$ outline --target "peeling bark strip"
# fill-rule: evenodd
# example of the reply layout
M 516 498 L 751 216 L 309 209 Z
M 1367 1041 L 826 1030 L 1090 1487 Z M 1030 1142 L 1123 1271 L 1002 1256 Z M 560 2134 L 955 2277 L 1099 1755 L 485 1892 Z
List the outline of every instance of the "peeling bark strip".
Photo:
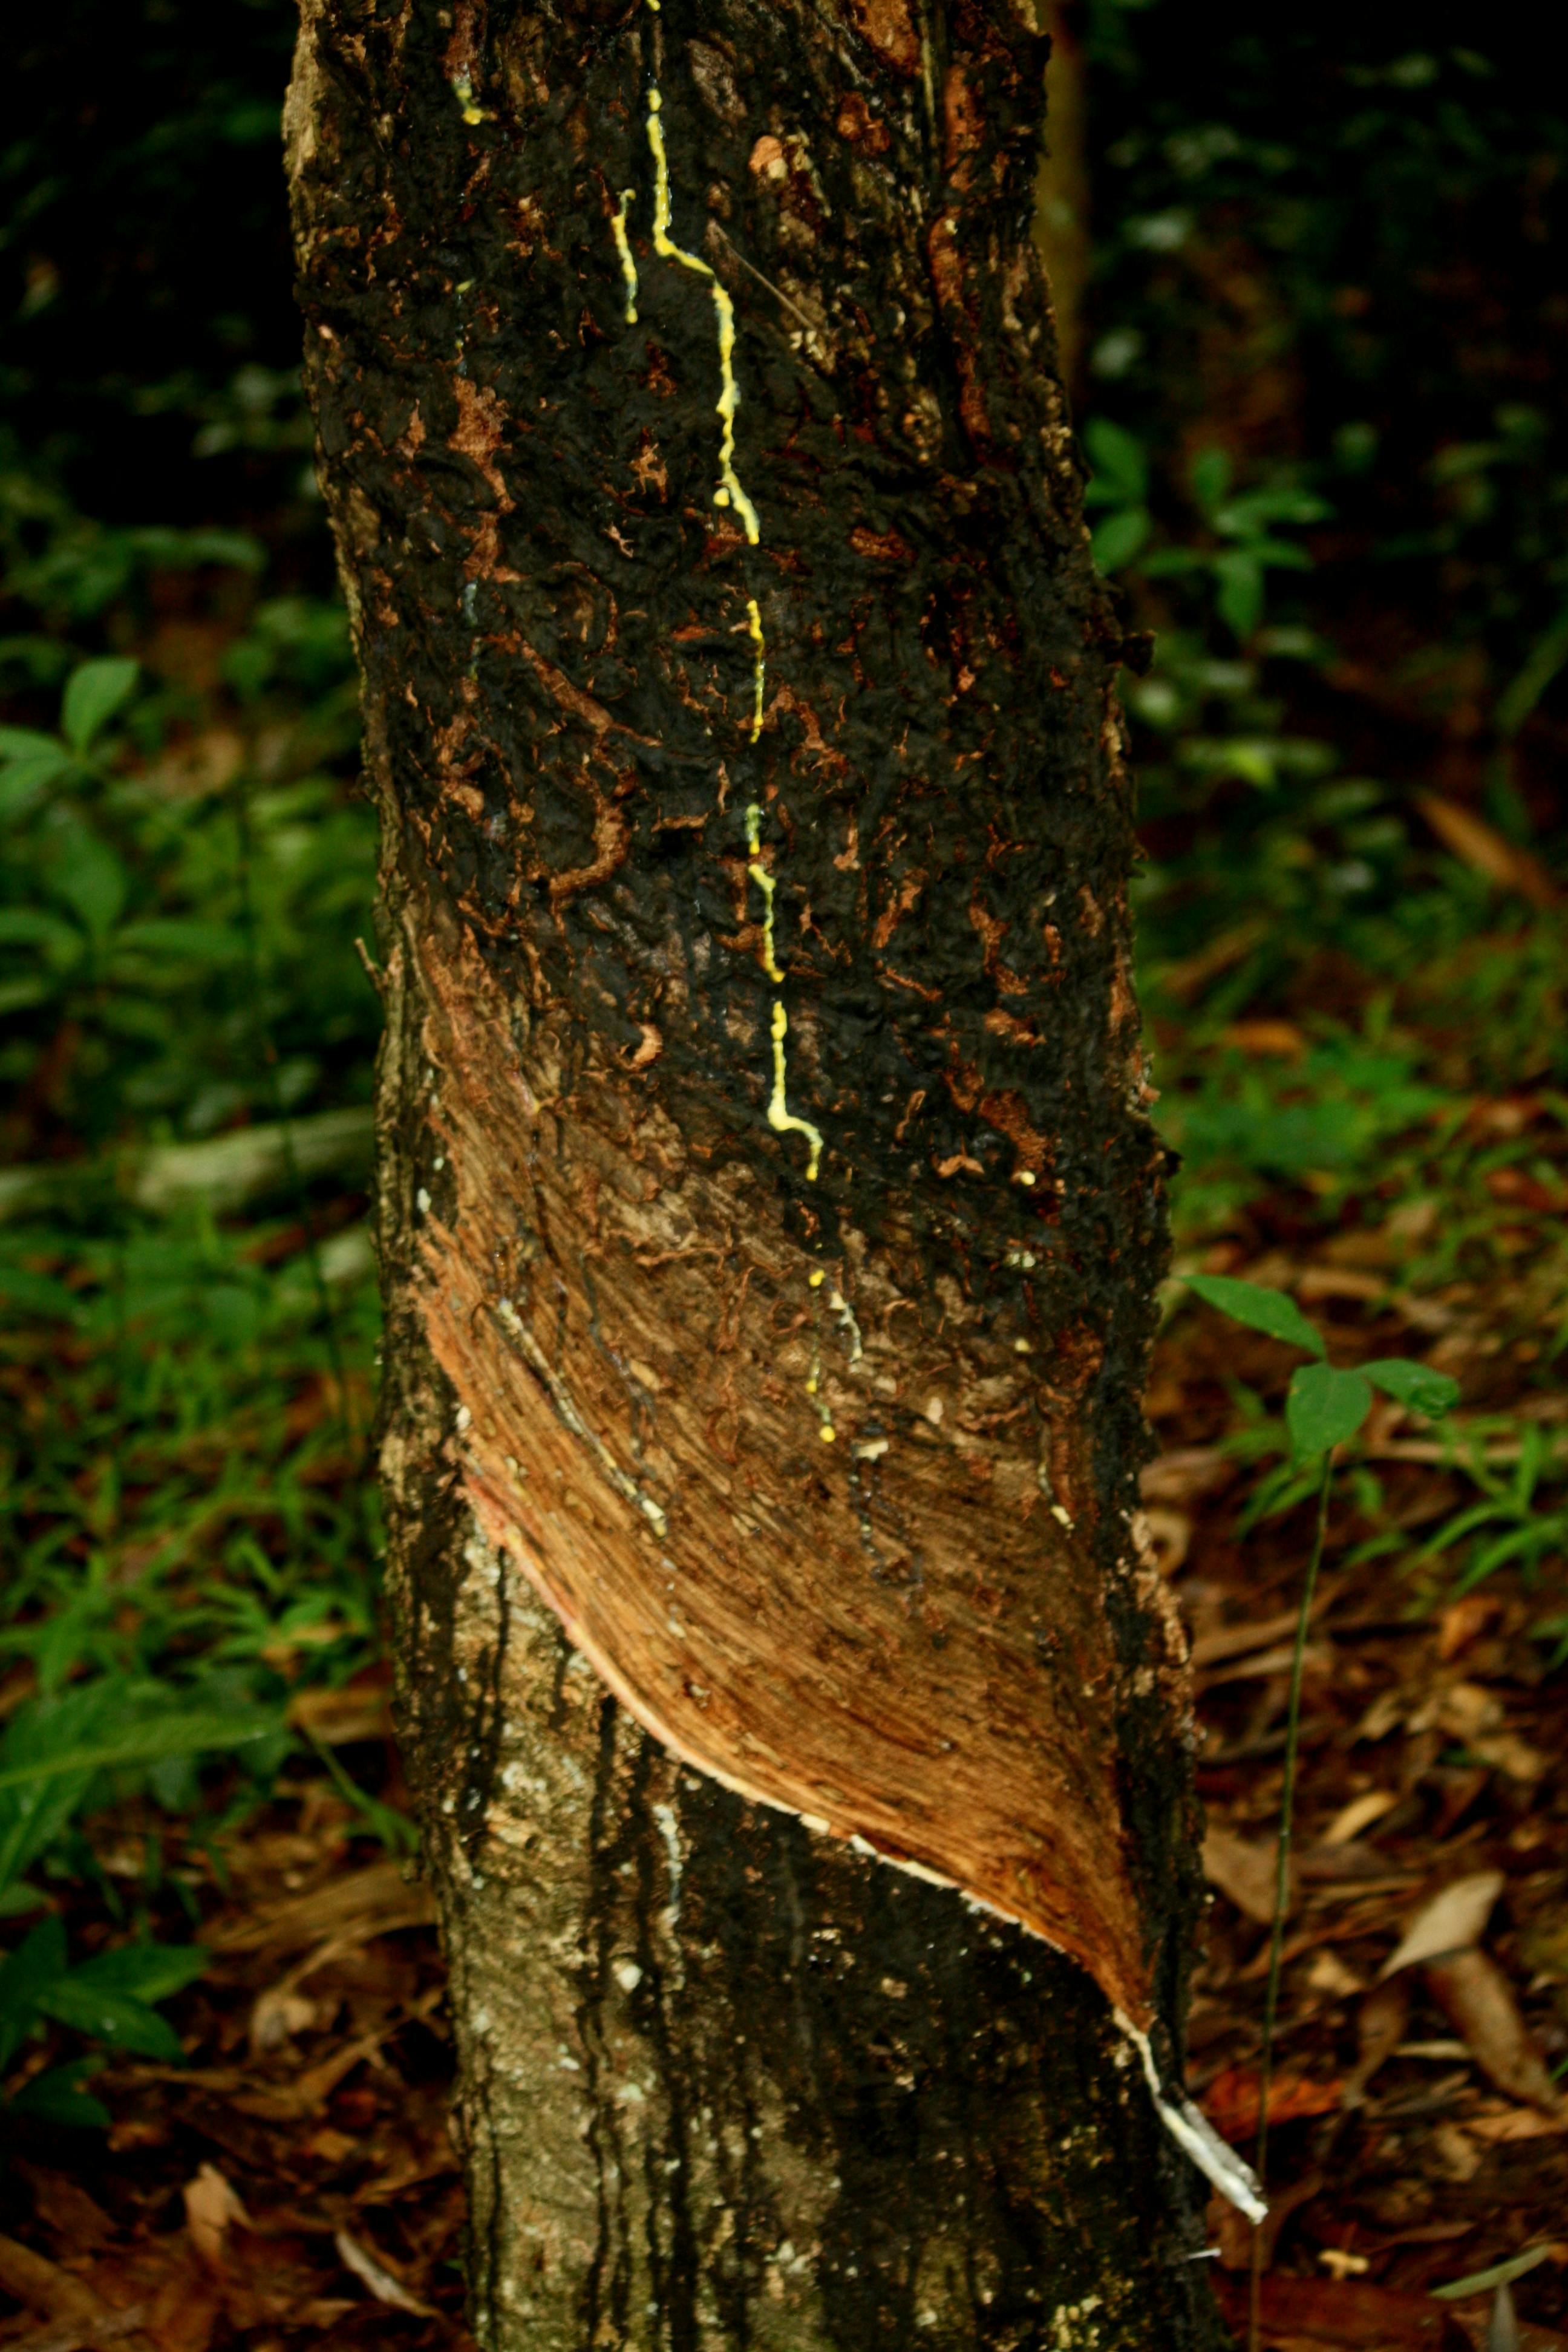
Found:
M 1128 965 L 1129 805 L 1110 688 L 1120 635 L 1091 572 L 1029 223 L 1045 47 L 1006 0 L 586 0 L 540 9 L 511 0 L 308 0 L 289 121 L 312 399 L 360 655 L 405 1034 L 384 1076 L 387 1283 L 396 1363 L 388 1465 L 405 1628 L 467 1543 L 518 1569 L 607 1687 L 668 1752 L 729 1790 L 931 1879 L 1074 1957 L 1168 2067 L 1194 1907 L 1180 1635 L 1130 1530 L 1143 1434 L 1137 1402 L 1164 1243 Z M 487 1730 L 475 1819 L 506 1821 Z

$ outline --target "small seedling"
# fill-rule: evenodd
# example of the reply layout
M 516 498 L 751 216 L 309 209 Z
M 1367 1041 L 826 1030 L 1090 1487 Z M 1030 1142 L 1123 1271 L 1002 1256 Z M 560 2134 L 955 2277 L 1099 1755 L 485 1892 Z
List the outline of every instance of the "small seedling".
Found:
M 1236 1277 L 1191 1276 L 1188 1286 L 1199 1298 L 1239 1323 L 1301 1350 L 1310 1359 L 1293 1372 L 1286 1401 L 1286 1423 L 1296 1462 L 1319 1466 L 1314 1538 L 1298 1614 L 1290 1672 L 1276 1878 L 1259 2073 L 1259 2107 L 1255 2167 L 1261 2193 L 1267 2182 L 1268 2097 L 1289 1889 L 1302 1681 L 1308 1637 L 1324 1547 L 1336 1449 L 1361 1433 L 1379 1391 L 1428 1419 L 1439 1418 L 1458 1400 L 1458 1384 L 1447 1376 L 1404 1358 L 1379 1359 L 1355 1370 L 1331 1365 L 1322 1335 L 1287 1294 Z M 1248 2342 L 1249 2352 L 1258 2352 L 1260 2332 L 1261 2230 L 1254 2227 Z

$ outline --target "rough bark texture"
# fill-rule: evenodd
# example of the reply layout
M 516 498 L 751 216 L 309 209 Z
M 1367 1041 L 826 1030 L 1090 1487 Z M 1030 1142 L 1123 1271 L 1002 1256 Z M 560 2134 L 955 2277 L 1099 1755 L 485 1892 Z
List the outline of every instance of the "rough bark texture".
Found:
M 310 370 L 326 484 L 364 668 L 368 765 L 384 818 L 388 1034 L 382 1095 L 388 1482 L 405 1731 L 453 1964 L 479 2332 L 488 2345 L 1193 2345 L 1208 2328 L 1189 2185 L 1107 2002 L 1152 2031 L 1168 2068 L 1195 1903 L 1178 1638 L 1131 1537 L 1142 1369 L 1163 1242 L 1126 953 L 1130 817 L 1110 688 L 1119 635 L 1089 567 L 1029 221 L 1044 47 L 1004 0 L 911 9 L 904 0 L 582 0 L 569 8 L 309 0 L 289 119 Z

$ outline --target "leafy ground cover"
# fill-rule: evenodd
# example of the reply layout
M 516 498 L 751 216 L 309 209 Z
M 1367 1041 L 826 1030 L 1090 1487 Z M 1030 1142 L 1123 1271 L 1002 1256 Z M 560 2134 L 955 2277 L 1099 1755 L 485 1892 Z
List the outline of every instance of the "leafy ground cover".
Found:
M 1283 1412 L 1292 1351 L 1219 1321 L 1190 1280 L 1236 1276 L 1289 1295 L 1342 1366 L 1408 1357 L 1460 1386 L 1442 1425 L 1385 1397 L 1340 1464 L 1310 1644 L 1271 2131 L 1267 2341 L 1479 2344 L 1490 2291 L 1431 2296 L 1509 2263 L 1526 2347 L 1568 2344 L 1568 1868 L 1563 1698 L 1568 1663 L 1568 948 L 1558 826 L 1567 464 L 1550 394 L 1562 325 L 1542 263 L 1568 131 L 1508 57 L 1443 46 L 1427 19 L 1256 37 L 1220 8 L 1195 63 L 1172 14 L 1096 4 L 1082 22 L 1095 104 L 1096 268 L 1082 399 L 1099 551 L 1153 658 L 1123 681 L 1145 815 L 1136 903 L 1157 1115 L 1173 1148 L 1175 1258 L 1152 1382 L 1144 1535 L 1192 1633 L 1215 1901 L 1191 2023 L 1193 2090 L 1240 2146 L 1254 2136 L 1293 1608 L 1313 1538 L 1314 1477 L 1291 1459 Z M 75 0 L 18 68 L 40 110 L 2 154 L 25 282 L 0 390 L 0 2342 L 267 2347 L 463 2341 L 440 1969 L 388 1727 L 370 1438 L 378 1332 L 369 1199 L 374 832 L 359 797 L 347 643 L 304 457 L 279 212 L 258 165 L 287 45 L 282 7 L 200 13 L 108 59 L 117 85 L 96 115 L 59 113 L 93 0 Z M 225 308 L 192 198 L 205 188 L 255 265 L 250 308 Z M 1217 2207 L 1211 2228 L 1226 2308 L 1244 2313 L 1247 2249 Z M 1470 1906 L 1442 1946 L 1391 1967 L 1443 1896 Z M 127 219 L 123 267 L 98 267 L 108 195 Z M 136 273 L 165 287 L 151 334 Z

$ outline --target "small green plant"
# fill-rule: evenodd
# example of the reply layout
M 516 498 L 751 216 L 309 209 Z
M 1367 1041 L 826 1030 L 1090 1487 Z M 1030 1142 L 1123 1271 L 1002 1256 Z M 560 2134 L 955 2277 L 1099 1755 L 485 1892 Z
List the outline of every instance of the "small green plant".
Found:
M 1262 623 L 1267 595 L 1267 573 L 1272 570 L 1310 571 L 1312 558 L 1298 542 L 1280 536 L 1281 529 L 1328 520 L 1333 509 L 1321 497 L 1283 478 L 1240 491 L 1234 489 L 1231 460 L 1222 448 L 1209 446 L 1197 455 L 1189 471 L 1188 488 L 1201 524 L 1197 541 L 1168 544 L 1145 552 L 1155 528 L 1150 505 L 1151 470 L 1147 450 L 1138 436 L 1108 418 L 1097 417 L 1086 424 L 1083 439 L 1095 471 L 1084 492 L 1087 508 L 1106 510 L 1092 533 L 1095 558 L 1101 570 L 1111 573 L 1136 565 L 1147 580 L 1184 577 L 1205 583 L 1213 591 L 1215 611 L 1239 643 L 1250 641 Z
M 0 1960 L 0 2087 L 26 2045 L 53 2021 L 113 2048 L 168 2063 L 181 2061 L 179 2039 L 154 2006 L 202 1974 L 207 1956 L 200 1947 L 137 1940 L 70 1965 L 65 1927 L 26 1873 L 48 1859 L 104 1776 L 139 1772 L 276 1738 L 276 1715 L 172 1704 L 168 1687 L 105 1675 L 57 1696 L 38 1696 L 17 1710 L 0 1739 L 0 1919 L 46 1909 L 47 1915 Z M 8 2095 L 0 2088 L 0 2116 L 82 2126 L 105 2126 L 109 2114 L 81 2085 L 94 2062 L 89 2056 L 36 2073 Z
M 1463 1594 L 1505 1565 L 1518 1564 L 1528 1581 L 1548 1559 L 1568 1551 L 1568 1502 L 1544 1507 L 1536 1492 L 1544 1478 L 1562 1475 L 1562 1461 L 1546 1431 L 1539 1423 L 1526 1423 L 1520 1430 L 1518 1456 L 1504 1475 L 1489 1465 L 1479 1448 L 1472 1450 L 1463 1465 L 1482 1492 L 1480 1498 L 1455 1514 L 1423 1548 L 1423 1558 L 1435 1557 L 1474 1537 L 1475 1540 L 1455 1589 Z
M 1286 1400 L 1286 1423 L 1295 1462 L 1316 1472 L 1317 1506 L 1313 1542 L 1298 1612 L 1289 1681 L 1275 1889 L 1260 2062 L 1256 2167 L 1260 2190 L 1267 2179 L 1268 2095 L 1289 1892 L 1302 1681 L 1308 1637 L 1323 1554 L 1336 1449 L 1360 1434 L 1380 1391 L 1426 1419 L 1440 1419 L 1457 1402 L 1460 1391 L 1453 1379 L 1405 1358 L 1380 1359 L 1355 1369 L 1331 1364 L 1323 1337 L 1287 1293 L 1234 1277 L 1197 1275 L 1188 1277 L 1193 1294 L 1233 1320 L 1302 1351 L 1309 1360 L 1293 1371 Z M 1259 2297 L 1263 2240 L 1254 2228 L 1249 2341 L 1255 2352 L 1259 2332 Z

